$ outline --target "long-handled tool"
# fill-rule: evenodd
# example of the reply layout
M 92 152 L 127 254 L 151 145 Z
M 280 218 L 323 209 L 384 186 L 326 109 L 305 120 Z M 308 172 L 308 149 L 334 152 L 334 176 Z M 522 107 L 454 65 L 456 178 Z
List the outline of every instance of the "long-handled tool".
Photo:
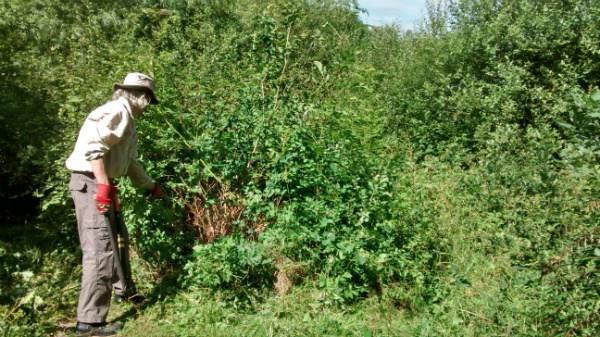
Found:
M 134 295 L 136 292 L 132 279 L 129 258 L 129 239 L 128 232 L 125 225 L 118 200 L 118 199 L 115 195 L 114 206 L 114 212 L 109 211 L 105 213 L 109 227 L 109 236 L 115 257 L 117 261 L 117 272 L 122 284 L 123 296 L 128 297 Z

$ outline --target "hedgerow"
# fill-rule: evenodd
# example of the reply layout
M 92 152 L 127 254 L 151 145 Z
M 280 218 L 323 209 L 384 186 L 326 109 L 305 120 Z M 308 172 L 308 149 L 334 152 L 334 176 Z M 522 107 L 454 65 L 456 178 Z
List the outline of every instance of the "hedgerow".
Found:
M 600 50 L 599 3 L 581 0 L 516 1 L 468 0 L 430 3 L 421 25 L 408 31 L 401 26 L 367 27 L 357 16 L 361 10 L 356 1 L 126 1 L 0 1 L 0 102 L 3 108 L 0 118 L 0 195 L 1 247 L 0 328 L 8 335 L 47 334 L 57 327 L 49 311 L 70 317 L 60 288 L 71 289 L 76 274 L 77 234 L 71 200 L 66 188 L 69 174 L 64 165 L 86 114 L 110 98 L 112 84 L 135 70 L 155 77 L 161 103 L 136 120 L 139 137 L 140 162 L 171 198 L 170 203 L 148 203 L 125 177 L 118 182 L 127 222 L 131 232 L 136 267 L 147 270 L 155 281 L 145 281 L 148 289 L 163 289 L 160 280 L 171 280 L 173 287 L 187 292 L 202 288 L 246 309 L 271 298 L 314 289 L 312 308 L 336 308 L 349 313 L 362 302 L 377 299 L 422 320 L 401 333 L 449 334 L 459 325 L 465 334 L 566 335 L 594 335 L 598 324 L 598 178 L 599 63 L 595 60 Z M 20 249 L 10 238 L 45 233 Z M 70 268 L 40 268 L 40 264 L 69 264 Z

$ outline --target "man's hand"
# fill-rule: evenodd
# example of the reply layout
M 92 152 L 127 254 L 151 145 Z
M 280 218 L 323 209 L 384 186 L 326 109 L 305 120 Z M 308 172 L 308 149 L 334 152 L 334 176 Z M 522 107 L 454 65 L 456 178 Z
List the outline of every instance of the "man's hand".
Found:
M 149 200 L 152 201 L 158 199 L 160 199 L 164 201 L 164 202 L 168 202 L 168 198 L 164 193 L 160 187 L 156 183 L 152 183 L 153 186 L 148 186 L 152 189 L 148 190 Z
M 109 210 L 111 204 L 115 199 L 117 188 L 116 186 L 110 186 L 109 181 L 104 165 L 103 158 L 98 158 L 90 162 L 92 167 L 93 173 L 98 183 L 98 189 L 97 193 L 95 197 L 95 203 L 97 207 L 99 213 L 104 214 Z
M 102 214 L 106 213 L 109 209 L 113 200 L 114 200 L 117 192 L 117 187 L 104 184 L 98 183 L 98 189 L 97 193 L 95 197 L 95 202 L 98 212 Z

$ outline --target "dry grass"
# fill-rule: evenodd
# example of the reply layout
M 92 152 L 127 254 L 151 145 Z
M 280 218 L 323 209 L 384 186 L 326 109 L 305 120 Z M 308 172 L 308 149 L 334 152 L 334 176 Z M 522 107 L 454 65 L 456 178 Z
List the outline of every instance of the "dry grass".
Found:
M 274 288 L 278 295 L 283 296 L 290 293 L 295 285 L 306 275 L 306 271 L 302 268 L 302 264 L 298 262 L 293 262 L 279 252 L 274 252 L 275 260 L 275 266 L 277 269 L 276 275 L 276 280 L 274 284 Z
M 213 241 L 218 237 L 224 235 L 232 235 L 234 228 L 234 223 L 240 220 L 245 220 L 245 227 L 241 229 L 245 233 L 251 232 L 247 236 L 249 240 L 255 240 L 257 235 L 262 232 L 267 228 L 268 222 L 263 214 L 255 220 L 251 220 L 243 215 L 246 209 L 243 197 L 240 193 L 229 185 L 225 185 L 215 181 L 207 184 L 201 183 L 199 186 L 202 193 L 191 200 L 185 202 L 188 216 L 187 222 L 190 227 L 195 233 L 199 241 L 209 243 Z

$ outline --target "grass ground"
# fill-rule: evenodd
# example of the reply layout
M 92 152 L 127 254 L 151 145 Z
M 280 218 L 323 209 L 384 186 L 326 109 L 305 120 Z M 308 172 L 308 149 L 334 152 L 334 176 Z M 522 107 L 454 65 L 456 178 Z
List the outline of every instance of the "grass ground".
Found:
M 463 189 L 468 180 L 458 179 L 450 169 L 434 175 L 415 175 L 413 200 L 423 200 L 424 208 L 436 208 L 432 229 L 440 239 L 438 268 L 449 272 L 441 273 L 430 288 L 440 292 L 434 299 L 417 301 L 420 289 L 409 285 L 390 285 L 356 303 L 332 304 L 319 287 L 315 277 L 307 276 L 286 295 L 280 295 L 274 290 L 237 289 L 237 296 L 228 291 L 181 287 L 177 272 L 158 280 L 151 266 L 136 257 L 133 262 L 140 291 L 154 301 L 148 306 L 140 309 L 128 304 L 111 309 L 109 320 L 125 323 L 125 330 L 119 335 L 133 337 L 206 335 L 213 336 L 499 336 L 538 335 L 540 313 L 540 273 L 535 269 L 516 266 L 514 256 L 522 252 L 527 243 L 504 239 L 516 237 L 514 227 L 498 224 L 498 214 L 486 211 L 488 205 L 472 200 L 473 191 Z M 80 275 L 79 257 L 76 233 L 48 233 L 40 226 L 29 225 L 5 230 L 0 236 L 0 262 L 2 281 L 0 301 L 0 336 L 67 336 L 73 333 Z M 515 209 L 526 214 L 525 221 L 548 211 L 547 201 L 537 195 L 505 197 L 505 207 L 511 212 Z M 487 199 L 484 185 L 477 193 Z M 397 294 L 407 289 L 411 293 Z M 34 238 L 30 233 L 39 233 Z
M 450 335 L 471 336 L 491 335 L 509 336 L 529 328 L 523 326 L 535 312 L 536 305 L 532 300 L 527 287 L 519 284 L 519 279 L 527 276 L 512 267 L 507 252 L 485 252 L 465 238 L 457 236 L 454 241 L 456 245 L 450 260 L 458 272 L 440 281 L 449 292 L 443 301 L 426 306 L 412 306 L 394 299 L 393 288 L 383 289 L 381 293 L 372 295 L 360 302 L 349 305 L 334 306 L 327 304 L 327 297 L 309 280 L 295 287 L 288 295 L 279 296 L 274 291 L 266 294 L 249 294 L 247 303 L 235 302 L 228 293 L 201 289 L 179 289 L 173 279 L 165 279 L 160 284 L 140 279 L 141 291 L 153 297 L 153 304 L 140 309 L 128 304 L 112 308 L 108 320 L 126 323 L 121 336 L 139 337 L 164 336 L 413 336 L 446 336 Z M 24 256 L 22 262 L 43 265 L 64 262 L 51 276 L 48 268 L 40 268 L 22 286 L 34 292 L 28 301 L 27 294 L 14 303 L 3 302 L 1 328 L 7 336 L 34 335 L 36 327 L 45 329 L 46 335 L 68 336 L 73 334 L 78 288 L 78 275 L 80 271 L 73 260 L 61 259 L 51 255 L 44 257 L 43 251 L 33 249 L 30 256 Z M 143 265 L 137 262 L 133 267 L 144 277 L 149 278 L 152 273 Z M 13 329 L 10 325 L 24 325 L 31 324 L 33 331 Z M 4 258 L 13 246 L 4 243 Z
M 443 302 L 420 308 L 407 308 L 387 296 L 387 290 L 345 308 L 326 305 L 321 290 L 306 284 L 296 288 L 290 294 L 283 296 L 272 294 L 264 299 L 256 299 L 245 305 L 229 301 L 222 294 L 199 289 L 190 289 L 173 294 L 145 308 L 135 308 L 129 305 L 112 311 L 109 319 L 126 322 L 126 327 L 121 336 L 196 336 L 200 335 L 221 336 L 449 336 L 509 336 L 528 329 L 526 315 L 535 315 L 536 304 L 532 302 L 526 288 L 512 282 L 518 273 L 511 272 L 510 261 L 506 256 L 487 256 L 471 251 L 462 251 L 458 265 L 470 279 L 470 286 L 459 284 L 452 278 L 446 279 L 450 293 Z

